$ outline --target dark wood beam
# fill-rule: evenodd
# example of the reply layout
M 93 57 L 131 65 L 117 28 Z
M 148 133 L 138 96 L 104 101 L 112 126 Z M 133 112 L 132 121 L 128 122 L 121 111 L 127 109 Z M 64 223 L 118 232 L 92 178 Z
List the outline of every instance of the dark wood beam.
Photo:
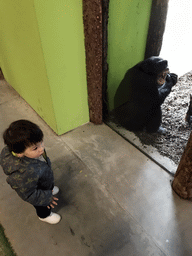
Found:
M 86 62 L 87 79 L 88 93 L 88 101 L 89 107 L 90 121 L 96 124 L 101 124 L 103 119 L 102 116 L 102 57 L 102 0 L 83 0 L 83 10 L 84 28 L 85 40 Z
M 145 59 L 148 58 L 152 56 L 159 56 L 161 50 L 163 38 L 166 22 L 168 8 L 168 4 L 169 0 L 152 0 L 152 5 L 150 19 L 148 34 L 147 39 L 145 55 Z

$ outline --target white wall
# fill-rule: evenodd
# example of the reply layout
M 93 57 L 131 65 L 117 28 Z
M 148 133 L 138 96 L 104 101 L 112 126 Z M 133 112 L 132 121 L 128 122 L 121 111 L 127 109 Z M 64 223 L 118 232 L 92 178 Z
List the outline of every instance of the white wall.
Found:
M 162 49 L 160 55 L 163 58 L 168 60 L 169 67 L 171 72 L 178 74 L 180 76 L 192 70 L 192 0 L 169 0 L 169 4 L 168 13 L 165 31 L 163 41 Z

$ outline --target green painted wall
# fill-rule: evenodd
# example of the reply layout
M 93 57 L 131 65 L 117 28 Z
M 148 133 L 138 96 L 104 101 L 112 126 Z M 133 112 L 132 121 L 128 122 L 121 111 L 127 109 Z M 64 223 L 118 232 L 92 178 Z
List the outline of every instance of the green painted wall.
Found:
M 145 49 L 146 43 L 149 24 L 152 0 L 124 0 L 120 1 L 116 0 L 110 0 L 109 5 L 108 37 L 108 63 L 109 67 L 108 74 L 108 86 L 109 108 L 111 111 L 114 107 L 114 97 L 117 89 L 127 70 L 133 66 L 140 61 L 144 59 Z
M 74 0 L 46 0 L 46 5 L 44 0 L 0 0 L 0 32 L 1 36 L 0 45 L 0 64 L 6 79 L 13 87 L 32 107 L 44 120 L 59 135 L 77 127 L 89 121 L 87 92 L 83 25 L 82 10 L 82 1 Z
M 33 0 L 23 1 L 1 0 L 0 3 L 0 33 L 1 37 L 0 44 L 0 65 L 6 79 L 13 87 L 34 109 L 54 130 L 57 130 L 53 106 L 52 101 L 43 54 L 39 35 L 38 26 L 36 18 Z

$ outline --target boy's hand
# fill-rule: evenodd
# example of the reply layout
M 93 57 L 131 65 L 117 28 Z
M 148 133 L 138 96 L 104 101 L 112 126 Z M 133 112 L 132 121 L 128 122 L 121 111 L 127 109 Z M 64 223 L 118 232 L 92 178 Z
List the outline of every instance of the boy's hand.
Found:
M 57 203 L 56 201 L 60 200 L 59 199 L 55 197 L 54 198 L 53 196 L 52 201 L 49 206 L 47 206 L 48 209 L 53 208 L 55 207 L 53 206 L 58 204 Z

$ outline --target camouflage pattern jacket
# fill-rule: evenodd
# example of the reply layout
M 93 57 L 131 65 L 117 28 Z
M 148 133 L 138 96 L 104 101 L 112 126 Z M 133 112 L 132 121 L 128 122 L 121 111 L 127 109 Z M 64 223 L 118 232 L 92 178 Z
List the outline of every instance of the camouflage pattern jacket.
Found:
M 12 155 L 7 146 L 2 150 L 0 157 L 0 164 L 2 167 L 5 174 L 8 175 L 7 179 L 7 183 L 12 187 L 23 200 L 28 202 L 33 205 L 38 206 L 47 206 L 51 203 L 52 199 L 52 191 L 54 183 L 54 179 L 53 174 L 51 167 L 51 163 L 48 157 L 45 162 L 38 159 L 34 159 L 26 157 L 20 158 Z

